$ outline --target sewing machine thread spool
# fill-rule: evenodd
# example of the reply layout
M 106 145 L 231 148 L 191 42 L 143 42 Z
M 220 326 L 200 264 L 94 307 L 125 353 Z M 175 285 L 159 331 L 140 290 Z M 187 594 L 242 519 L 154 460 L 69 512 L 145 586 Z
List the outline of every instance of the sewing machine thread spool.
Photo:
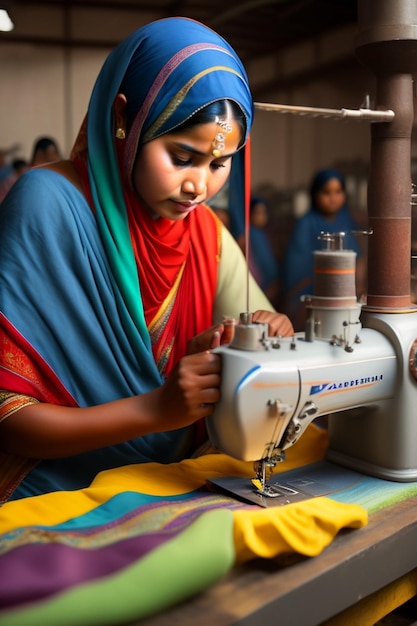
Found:
M 314 305 L 332 307 L 348 306 L 356 304 L 355 270 L 356 258 L 356 252 L 348 250 L 323 250 L 314 252 L 314 277 L 313 296 L 310 304 Z
M 329 249 L 314 252 L 314 276 L 313 295 L 304 297 L 308 313 L 306 325 L 306 340 L 311 341 L 316 338 L 333 340 L 335 338 L 348 346 L 352 345 L 361 327 L 359 320 L 361 306 L 357 303 L 355 281 L 356 252 L 351 250 Z

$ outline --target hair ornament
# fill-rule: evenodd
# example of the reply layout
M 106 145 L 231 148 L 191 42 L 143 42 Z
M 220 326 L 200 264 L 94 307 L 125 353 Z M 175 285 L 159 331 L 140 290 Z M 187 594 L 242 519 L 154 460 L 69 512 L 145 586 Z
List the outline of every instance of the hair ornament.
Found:
M 216 158 L 220 157 L 222 152 L 225 148 L 226 134 L 230 134 L 232 131 L 232 125 L 226 120 L 221 120 L 217 115 L 215 120 L 217 125 L 222 129 L 218 131 L 215 136 L 212 144 L 213 148 L 212 151 L 212 155 Z

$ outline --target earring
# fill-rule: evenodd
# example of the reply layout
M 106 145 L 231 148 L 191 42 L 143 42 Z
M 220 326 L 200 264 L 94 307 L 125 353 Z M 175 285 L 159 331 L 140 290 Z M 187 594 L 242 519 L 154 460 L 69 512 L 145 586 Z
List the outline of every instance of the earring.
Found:
M 115 134 L 116 138 L 123 140 L 126 138 L 126 133 L 124 129 L 122 128 L 117 128 L 117 129 Z

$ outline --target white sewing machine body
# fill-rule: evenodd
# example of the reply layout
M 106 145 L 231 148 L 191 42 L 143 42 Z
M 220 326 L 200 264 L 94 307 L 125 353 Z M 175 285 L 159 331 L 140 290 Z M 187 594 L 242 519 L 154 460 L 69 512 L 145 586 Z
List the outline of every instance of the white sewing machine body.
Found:
M 417 481 L 417 308 L 410 298 L 411 208 L 417 201 L 417 193 L 412 194 L 411 167 L 411 141 L 415 117 L 415 82 L 417 51 L 417 3 L 410 0 L 361 0 L 358 5 L 358 34 L 356 40 L 356 55 L 375 74 L 377 86 L 373 110 L 366 106 L 365 116 L 371 121 L 371 144 L 367 196 L 367 218 L 369 238 L 367 249 L 367 303 L 361 308 L 356 299 L 354 252 L 343 250 L 338 241 L 327 239 L 331 249 L 316 252 L 313 294 L 306 303 L 308 315 L 304 333 L 280 341 L 280 347 L 274 347 L 275 339 L 251 322 L 250 313 L 243 313 L 230 346 L 220 348 L 223 364 L 222 397 L 208 421 L 209 437 L 219 449 L 241 459 L 254 461 L 258 476 L 265 487 L 265 465 L 273 465 L 284 457 L 284 450 L 296 442 L 310 422 L 322 415 L 329 415 L 329 459 L 365 473 L 394 481 Z M 299 114 L 332 115 L 335 111 L 298 107 Z M 269 105 L 266 109 L 293 113 L 297 107 Z M 385 118 L 377 119 L 382 110 Z
M 409 363 L 417 331 L 417 312 L 406 314 L 365 316 L 370 327 L 361 329 L 360 342 L 355 344 L 352 352 L 346 351 L 342 345 L 321 339 L 306 342 L 304 333 L 297 334 L 292 338 L 277 339 L 264 337 L 262 350 L 248 350 L 224 346 L 218 349 L 222 356 L 223 366 L 222 399 L 207 423 L 210 439 L 215 446 L 233 457 L 247 461 L 269 459 L 278 462 L 283 451 L 297 442 L 308 425 L 319 416 L 329 415 L 330 459 L 357 470 L 390 480 L 405 481 L 417 481 L 417 383 L 409 371 Z M 246 331 L 252 332 L 249 324 Z
M 234 341 L 216 350 L 222 355 L 222 397 L 213 414 L 207 421 L 208 433 L 213 444 L 222 451 L 238 459 L 272 465 L 284 459 L 284 450 L 296 443 L 310 423 L 320 416 L 329 415 L 329 459 L 364 473 L 395 481 L 417 481 L 417 382 L 415 378 L 416 362 L 417 308 L 390 314 L 361 312 L 361 308 L 349 295 L 336 303 L 323 296 L 313 297 L 307 306 L 310 310 L 305 332 L 286 338 L 268 337 L 268 325 L 252 323 L 251 315 L 244 314 L 236 327 Z M 338 259 L 352 252 L 339 252 L 334 254 Z M 326 262 L 334 253 L 325 251 Z

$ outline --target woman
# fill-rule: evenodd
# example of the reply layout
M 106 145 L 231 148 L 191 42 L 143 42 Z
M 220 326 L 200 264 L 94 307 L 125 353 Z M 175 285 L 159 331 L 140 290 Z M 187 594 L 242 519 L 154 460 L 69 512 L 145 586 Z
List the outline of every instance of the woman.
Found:
M 32 167 L 33 167 L 60 160 L 62 159 L 57 143 L 53 138 L 47 137 L 41 137 L 35 141 L 33 148 L 31 160 L 30 162 Z
M 283 296 L 285 303 L 285 310 L 297 330 L 303 330 L 305 321 L 305 306 L 300 296 L 313 293 L 314 259 L 313 252 L 322 248 L 318 238 L 321 232 L 335 233 L 340 232 L 345 232 L 344 247 L 359 253 L 359 248 L 353 232 L 358 226 L 350 212 L 347 202 L 344 176 L 336 169 L 328 168 L 317 171 L 312 180 L 310 187 L 310 209 L 295 225 L 286 250 L 283 267 Z M 364 271 L 359 271 L 360 276 L 364 276 Z
M 266 230 L 268 225 L 269 217 L 267 203 L 262 197 L 255 196 L 251 198 L 250 207 L 250 257 L 249 262 L 253 274 L 261 288 L 272 303 L 276 306 L 279 296 L 279 264 Z
M 246 142 L 252 121 L 252 100 L 244 68 L 231 47 L 213 31 L 190 19 L 172 18 L 148 24 L 131 35 L 110 54 L 96 80 L 85 121 L 76 141 L 70 159 L 30 171 L 17 182 L 2 207 L 0 219 L 1 315 L 1 407 L 0 440 L 4 453 L 2 477 L 3 500 L 63 489 L 86 487 L 100 470 L 145 461 L 173 462 L 192 454 L 204 438 L 204 421 L 220 398 L 220 356 L 210 351 L 222 342 L 222 315 L 236 316 L 246 308 L 245 263 L 238 245 L 204 202 L 221 188 L 228 177 L 233 159 Z M 271 334 L 291 334 L 293 328 L 287 317 L 266 311 L 272 307 L 252 280 L 250 305 L 256 319 L 269 323 Z

